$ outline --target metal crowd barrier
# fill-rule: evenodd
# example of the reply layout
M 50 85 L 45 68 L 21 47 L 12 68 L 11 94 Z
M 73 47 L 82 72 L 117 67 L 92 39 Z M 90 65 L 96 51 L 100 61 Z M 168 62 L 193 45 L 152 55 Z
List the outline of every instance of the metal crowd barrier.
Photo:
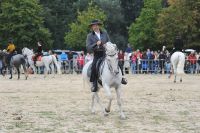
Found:
M 131 60 L 123 61 L 125 62 L 120 64 L 122 64 L 123 72 L 126 74 L 144 74 L 142 73 L 151 74 L 169 74 L 171 71 L 171 65 L 170 61 L 164 60 L 158 60 L 160 59 L 154 60 L 144 59 L 140 59 L 135 62 L 129 61 Z M 62 73 L 65 74 L 70 74 L 75 73 L 80 74 L 82 71 L 83 66 L 80 66 L 77 61 L 77 58 L 73 58 L 71 61 L 67 60 L 58 61 L 61 68 Z M 186 60 L 185 63 L 184 69 L 185 73 L 190 74 L 199 74 L 200 72 L 200 60 Z M 41 67 L 39 70 L 38 68 L 38 73 L 42 74 L 43 73 L 43 69 Z M 9 73 L 8 70 L 7 73 Z M 15 71 L 14 72 L 15 74 Z
M 161 60 L 157 59 L 158 60 L 140 59 L 142 60 L 138 60 L 134 62 L 130 61 L 125 61 L 123 67 L 124 73 L 127 74 L 131 73 L 134 74 L 141 74 L 145 73 L 158 74 L 169 74 L 171 71 L 171 65 L 170 61 L 165 60 Z M 190 74 L 199 74 L 200 72 L 200 60 L 186 60 L 185 62 L 184 69 L 185 73 Z M 127 65 L 128 64 L 130 65 Z

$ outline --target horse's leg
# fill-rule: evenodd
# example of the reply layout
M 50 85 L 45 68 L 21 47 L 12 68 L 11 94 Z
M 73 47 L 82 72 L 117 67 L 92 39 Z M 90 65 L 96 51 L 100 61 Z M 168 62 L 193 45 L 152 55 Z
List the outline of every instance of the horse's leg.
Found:
M 6 70 L 6 67 L 4 65 L 1 69 L 1 73 L 4 77 L 6 75 L 4 74 L 6 73 L 2 72 Z
M 24 72 L 25 76 L 26 81 L 28 77 L 28 74 L 27 69 L 25 64 L 22 65 L 23 67 Z
M 168 78 L 170 79 L 173 72 L 173 67 L 171 63 L 170 66 L 170 70 Z
M 45 67 L 44 76 L 45 74 L 44 78 L 46 78 L 50 69 L 49 66 L 49 64 L 45 64 Z
M 174 83 L 176 83 L 176 81 L 177 73 L 175 71 L 174 76 Z
M 51 63 L 51 69 L 53 76 L 54 78 L 55 76 L 55 68 L 53 63 Z
M 9 68 L 10 74 L 11 75 L 9 79 L 12 79 L 12 67 L 11 66 L 7 67 Z
M 113 98 L 111 93 L 110 88 L 108 85 L 104 84 L 103 87 L 109 100 L 109 102 L 107 108 L 105 108 L 105 110 L 108 114 L 110 111 L 111 105 Z
M 18 81 L 20 78 L 20 71 L 19 67 L 15 68 L 17 69 L 18 77 Z
M 95 97 L 93 98 L 96 98 L 97 103 L 100 105 L 102 112 L 104 115 L 105 116 L 109 115 L 108 114 L 105 110 L 105 106 L 104 108 L 101 102 L 99 97 L 98 92 L 93 92 L 93 93 Z
M 117 97 L 117 101 L 119 108 L 120 113 L 120 117 L 121 119 L 125 119 L 126 117 L 124 114 L 124 113 L 122 109 L 122 105 L 121 96 L 121 86 L 120 86 L 116 88 L 115 87 Z
M 180 78 L 180 82 L 182 82 L 182 75 Z
M 95 114 L 95 92 L 92 92 L 92 97 L 91 110 L 92 114 Z

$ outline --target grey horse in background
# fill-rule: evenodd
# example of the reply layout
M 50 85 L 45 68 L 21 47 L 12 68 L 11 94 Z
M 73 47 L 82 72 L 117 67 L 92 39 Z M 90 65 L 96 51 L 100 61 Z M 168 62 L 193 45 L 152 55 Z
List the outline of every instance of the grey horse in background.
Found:
M 5 76 L 5 73 L 2 71 L 5 70 L 7 67 L 10 72 L 10 76 L 11 74 L 10 79 L 14 78 L 13 77 L 12 72 L 13 67 L 15 67 L 17 71 L 18 75 L 18 79 L 20 79 L 20 68 L 22 64 L 25 76 L 26 81 L 28 77 L 28 75 L 26 65 L 26 61 L 24 56 L 20 54 L 13 55 L 9 63 L 7 57 L 8 57 L 8 53 L 3 51 L 0 51 L 0 60 L 2 60 L 2 67 L 0 71 L 3 76 Z

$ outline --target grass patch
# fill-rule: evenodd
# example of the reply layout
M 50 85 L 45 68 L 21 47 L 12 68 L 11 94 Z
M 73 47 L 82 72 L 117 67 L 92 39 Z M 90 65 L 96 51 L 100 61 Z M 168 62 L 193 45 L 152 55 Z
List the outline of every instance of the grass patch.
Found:
M 54 119 L 56 115 L 56 113 L 51 111 L 42 111 L 40 112 L 36 112 L 39 114 L 40 118 L 49 118 Z
M 163 122 L 167 122 L 167 119 L 162 116 L 153 116 L 153 120 L 154 120 L 156 124 L 159 124 Z

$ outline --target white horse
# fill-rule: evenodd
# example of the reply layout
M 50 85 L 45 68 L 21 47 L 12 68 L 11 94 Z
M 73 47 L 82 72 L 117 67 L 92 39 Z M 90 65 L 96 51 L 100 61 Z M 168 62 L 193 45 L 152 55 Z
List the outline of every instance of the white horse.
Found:
M 108 106 L 105 108 L 103 107 L 98 94 L 99 89 L 97 92 L 92 92 L 92 102 L 91 109 L 92 113 L 95 113 L 95 108 L 94 103 L 95 105 L 95 98 L 97 102 L 100 105 L 101 109 L 105 116 L 110 112 L 111 104 L 111 103 L 113 99 L 111 92 L 111 87 L 114 87 L 117 95 L 117 100 L 119 108 L 120 113 L 120 117 L 121 119 L 125 119 L 126 118 L 122 109 L 121 94 L 121 85 L 122 75 L 121 71 L 118 66 L 118 50 L 116 44 L 112 44 L 111 42 L 107 42 L 104 46 L 106 51 L 106 55 L 105 60 L 103 60 L 102 64 L 100 67 L 100 78 L 102 81 L 102 86 L 109 100 Z M 92 86 L 92 83 L 89 81 L 90 77 L 89 71 L 91 71 L 91 67 L 92 61 L 91 59 L 83 68 L 83 69 L 82 73 L 84 81 L 87 81 L 90 87 Z
M 184 73 L 185 58 L 185 57 L 184 53 L 180 52 L 176 52 L 174 53 L 173 53 L 171 57 L 171 61 L 172 67 L 174 74 L 175 78 L 174 76 L 174 83 L 176 83 L 176 78 L 179 73 L 180 77 L 180 82 L 182 82 L 182 76 Z
M 43 66 L 45 67 L 45 78 L 50 70 L 50 66 L 52 71 L 52 72 L 55 76 L 54 65 L 55 65 L 57 69 L 58 74 L 61 74 L 60 66 L 59 66 L 55 56 L 53 55 L 46 55 L 48 56 L 43 56 L 41 59 L 41 61 L 36 61 L 36 66 L 40 67 Z M 27 60 L 31 68 L 33 68 L 34 73 L 36 73 L 36 68 L 34 64 L 33 58 L 34 54 L 32 50 L 31 50 L 26 47 L 22 49 L 22 53 L 26 58 L 27 56 Z

